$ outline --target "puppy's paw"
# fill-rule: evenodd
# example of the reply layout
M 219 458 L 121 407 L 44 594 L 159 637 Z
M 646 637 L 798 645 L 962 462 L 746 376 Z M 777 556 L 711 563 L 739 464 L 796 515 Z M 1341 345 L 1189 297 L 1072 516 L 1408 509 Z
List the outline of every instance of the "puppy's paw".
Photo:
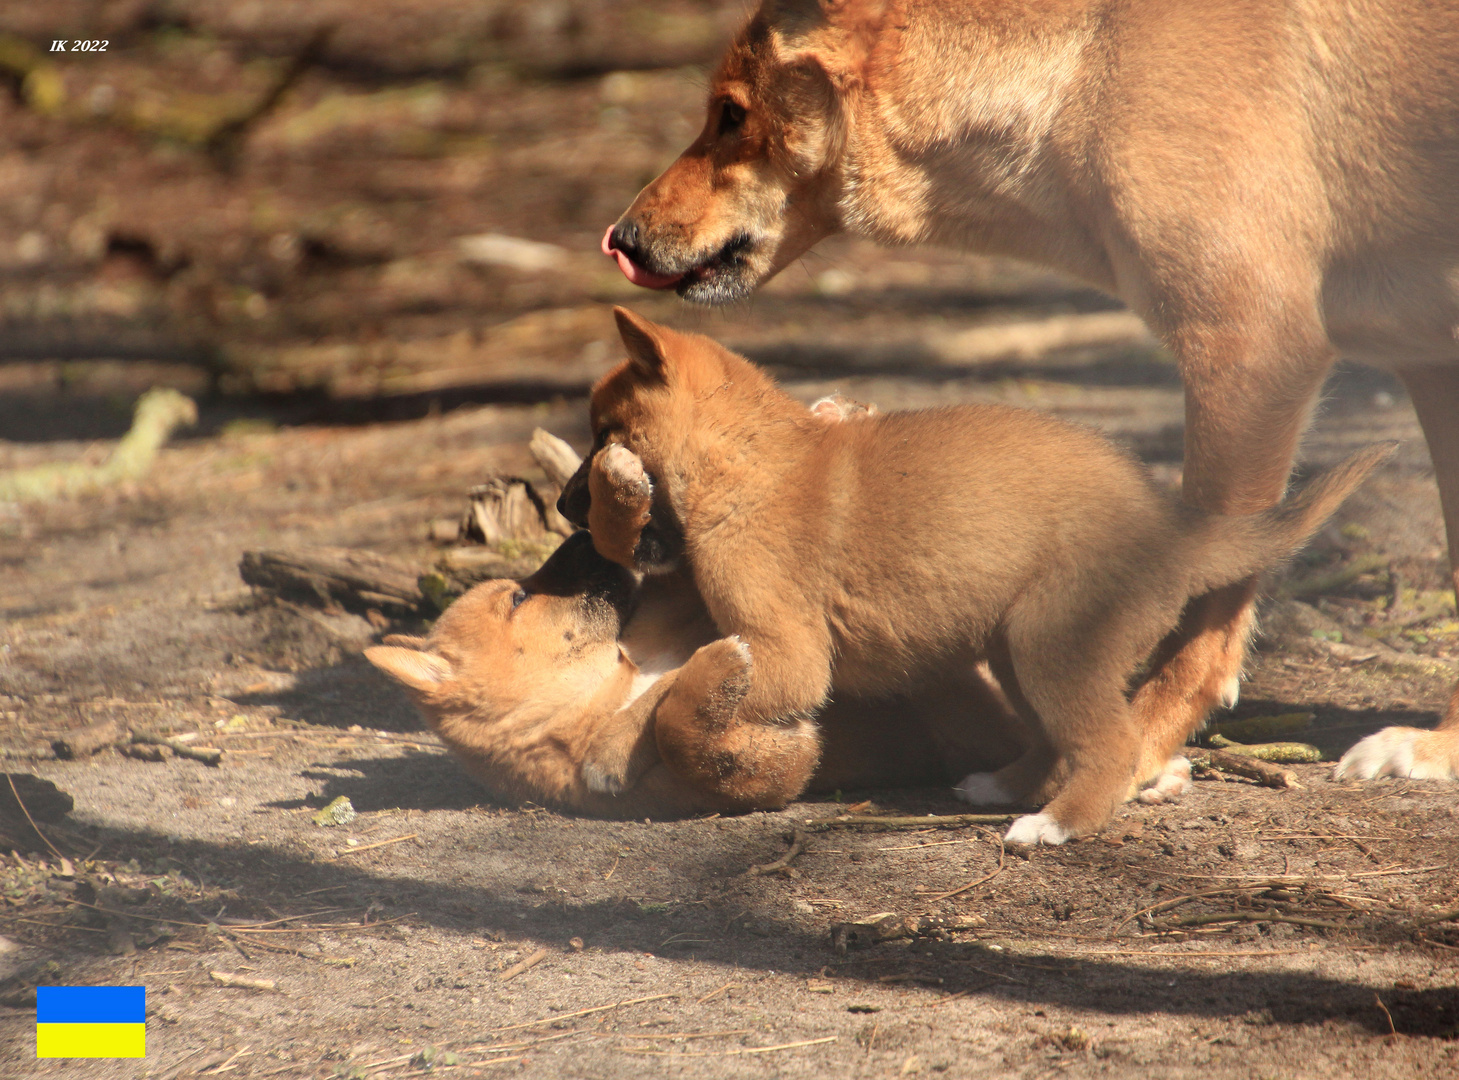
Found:
M 605 448 L 600 455 L 600 463 L 606 477 L 618 491 L 644 498 L 651 497 L 652 484 L 639 457 L 623 445 L 614 443 Z
M 1005 787 L 996 773 L 971 773 L 953 788 L 954 795 L 961 800 L 977 806 L 1006 805 L 1018 802 L 1016 795 Z
M 1459 729 L 1432 731 L 1402 727 L 1390 727 L 1360 741 L 1345 754 L 1334 769 L 1334 779 L 1356 778 L 1369 779 L 1388 776 L 1418 779 L 1456 779 L 1456 758 L 1459 754 Z
M 1169 759 L 1162 773 L 1150 784 L 1141 790 L 1137 796 L 1139 802 L 1149 805 L 1169 804 L 1177 802 L 1192 788 L 1191 764 L 1185 757 L 1177 755 Z
M 1233 674 L 1224 680 L 1221 684 L 1218 695 L 1218 701 L 1221 706 L 1227 709 L 1232 709 L 1239 703 L 1241 684 L 1240 674 Z
M 844 397 L 840 392 L 820 398 L 811 405 L 809 410 L 816 418 L 832 423 L 838 423 L 852 418 L 874 416 L 879 411 L 874 404 L 863 403 Z
M 1015 820 L 1003 838 L 1006 844 L 1033 846 L 1041 844 L 1052 846 L 1063 845 L 1070 837 L 1070 833 L 1050 815 L 1045 813 L 1038 813 L 1019 817 Z
M 590 791 L 613 796 L 621 795 L 626 788 L 625 779 L 621 773 L 608 770 L 591 761 L 584 761 L 581 766 L 582 779 Z
M 723 683 L 738 687 L 742 684 L 747 688 L 752 666 L 752 656 L 750 646 L 737 635 L 731 635 L 700 648 L 690 660 L 697 674 L 712 682 Z

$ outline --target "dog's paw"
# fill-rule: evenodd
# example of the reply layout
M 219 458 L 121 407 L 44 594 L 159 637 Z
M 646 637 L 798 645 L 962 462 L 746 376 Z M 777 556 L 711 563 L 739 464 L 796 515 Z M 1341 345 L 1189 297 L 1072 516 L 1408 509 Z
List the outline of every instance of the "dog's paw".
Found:
M 1227 709 L 1233 709 L 1239 702 L 1241 685 L 1241 677 L 1237 674 L 1233 674 L 1222 682 L 1218 696 L 1218 701 L 1221 706 Z
M 1137 796 L 1139 802 L 1149 805 L 1158 805 L 1178 802 L 1192 787 L 1191 772 L 1191 764 L 1187 758 L 1178 755 L 1170 758 L 1161 774 L 1150 784 L 1141 790 Z
M 971 773 L 952 789 L 956 797 L 973 805 L 983 806 L 994 805 L 1007 805 L 1018 801 L 1014 793 L 1008 790 L 1001 782 L 996 773 Z
M 618 490 L 635 493 L 646 497 L 652 494 L 652 484 L 645 471 L 641 459 L 624 445 L 614 443 L 605 448 L 600 455 L 601 466 L 606 476 Z
M 590 761 L 584 761 L 581 766 L 582 779 L 587 787 L 592 792 L 614 796 L 621 795 L 625 789 L 624 779 L 622 775 L 604 769 Z
M 1015 820 L 1004 837 L 1004 842 L 1008 844 L 1030 846 L 1041 845 L 1058 846 L 1066 842 L 1071 834 L 1050 815 L 1045 813 L 1038 813 L 1019 817 Z
M 1456 758 L 1459 754 L 1459 733 L 1454 730 L 1429 731 L 1403 727 L 1389 727 L 1360 741 L 1344 755 L 1334 769 L 1333 778 L 1339 780 L 1348 778 L 1369 779 L 1388 776 L 1417 779 L 1456 779 Z
M 833 423 L 838 423 L 849 419 L 876 415 L 879 411 L 874 404 L 864 403 L 847 398 L 838 392 L 818 399 L 808 409 L 816 418 Z

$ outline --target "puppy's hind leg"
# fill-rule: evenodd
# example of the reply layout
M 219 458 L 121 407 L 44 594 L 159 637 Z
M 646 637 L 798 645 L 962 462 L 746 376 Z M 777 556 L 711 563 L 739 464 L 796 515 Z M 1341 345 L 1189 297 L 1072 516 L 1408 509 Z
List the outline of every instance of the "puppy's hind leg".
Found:
M 1113 648 L 1098 649 L 1100 639 L 1071 631 L 1053 632 L 1046 615 L 1029 620 L 1038 628 L 1022 640 L 1010 633 L 1011 656 L 1023 696 L 1036 712 L 1055 761 L 1050 777 L 1060 782 L 1058 792 L 1040 813 L 1017 818 L 1004 838 L 1011 843 L 1056 845 L 1075 837 L 1093 834 L 1105 825 L 1128 792 L 1141 751 L 1141 734 L 1123 691 L 1123 669 Z M 1110 640 L 1118 641 L 1117 627 L 1106 627 Z

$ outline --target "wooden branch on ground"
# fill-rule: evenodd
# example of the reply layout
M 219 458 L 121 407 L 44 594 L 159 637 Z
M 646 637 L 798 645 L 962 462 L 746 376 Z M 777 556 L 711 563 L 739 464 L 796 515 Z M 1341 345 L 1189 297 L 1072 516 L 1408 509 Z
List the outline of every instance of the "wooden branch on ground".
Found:
M 362 614 L 372 608 L 395 614 L 416 614 L 424 602 L 418 583 L 419 570 L 369 552 L 339 548 L 318 547 L 286 551 L 245 551 L 239 566 L 240 575 L 245 583 L 277 593 L 287 598 L 331 606 L 335 605 Z
M 866 948 L 886 941 L 922 937 L 946 937 L 952 932 L 976 929 L 986 925 L 986 920 L 977 915 L 967 915 L 943 917 L 925 916 L 899 916 L 894 913 L 882 913 L 858 921 L 833 924 L 830 931 L 831 943 L 837 953 L 844 953 L 850 948 Z
M 1187 747 L 1184 752 L 1195 768 L 1202 769 L 1212 769 L 1252 779 L 1263 786 L 1279 789 L 1302 789 L 1296 774 L 1253 758 L 1220 750 Z

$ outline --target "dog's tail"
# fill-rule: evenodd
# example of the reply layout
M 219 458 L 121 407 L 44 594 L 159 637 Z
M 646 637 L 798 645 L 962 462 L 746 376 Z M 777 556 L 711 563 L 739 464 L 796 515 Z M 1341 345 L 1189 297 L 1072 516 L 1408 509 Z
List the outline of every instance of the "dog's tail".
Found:
M 1390 441 L 1371 445 L 1359 450 L 1306 485 L 1299 493 L 1266 512 L 1244 516 L 1203 515 L 1192 536 L 1194 557 L 1186 562 L 1191 567 L 1189 595 L 1197 595 L 1241 580 L 1284 561 L 1294 554 L 1376 467 L 1391 457 L 1399 443 Z

